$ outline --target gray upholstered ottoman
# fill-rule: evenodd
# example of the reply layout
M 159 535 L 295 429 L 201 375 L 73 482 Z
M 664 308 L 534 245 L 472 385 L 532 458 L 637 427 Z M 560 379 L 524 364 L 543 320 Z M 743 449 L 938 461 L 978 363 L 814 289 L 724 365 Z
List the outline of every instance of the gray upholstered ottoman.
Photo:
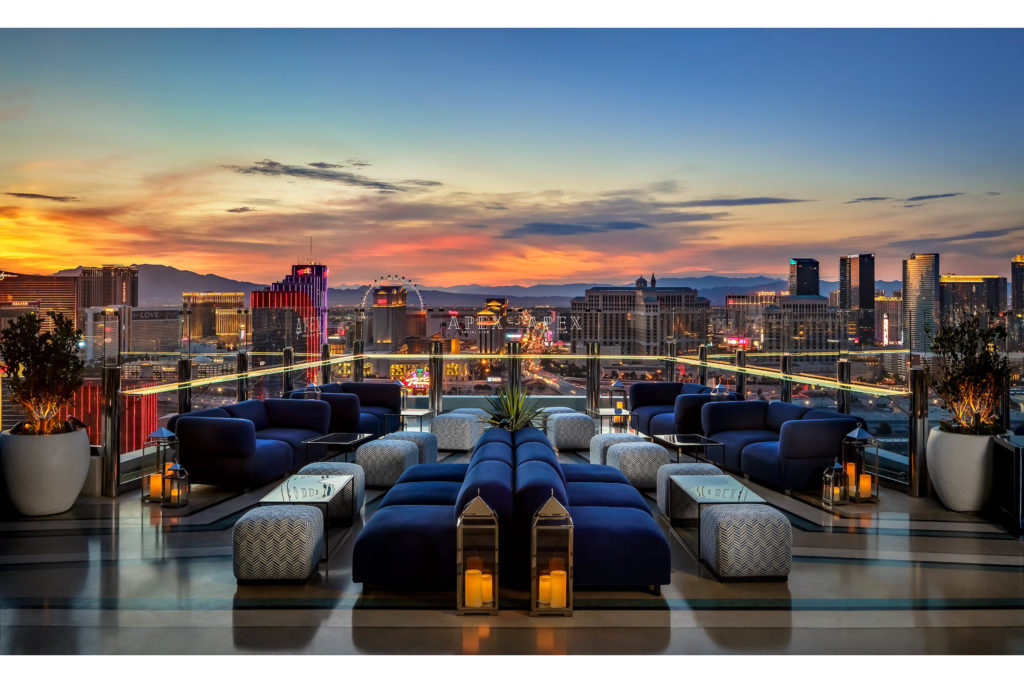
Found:
M 658 468 L 656 479 L 657 502 L 659 510 L 669 519 L 697 519 L 698 515 L 697 505 L 670 482 L 670 476 L 709 475 L 720 475 L 724 473 L 717 467 L 708 463 L 669 463 Z
M 548 419 L 548 427 L 547 434 L 555 449 L 564 450 L 584 450 L 589 448 L 590 441 L 596 432 L 596 426 L 594 420 L 590 416 L 576 412 L 566 413 L 553 413 Z
M 431 420 L 431 432 L 437 437 L 437 446 L 440 450 L 451 451 L 468 451 L 472 449 L 483 432 L 483 422 L 479 417 L 471 413 L 461 412 L 453 412 L 440 414 Z
M 539 417 L 539 428 L 547 434 L 549 419 L 555 414 L 577 412 L 571 408 L 563 406 L 550 406 L 541 409 Z
M 405 440 L 395 440 L 384 438 L 361 445 L 356 452 L 356 462 L 363 468 L 366 478 L 366 486 L 373 487 L 392 487 L 405 470 L 417 464 L 419 459 L 419 449 L 415 443 Z
M 792 558 L 792 533 L 791 524 L 784 514 L 771 506 L 760 504 L 722 504 L 705 506 L 701 516 L 700 529 L 701 557 L 721 579 L 743 579 L 760 578 L 785 580 L 790 573 Z
M 607 451 L 609 447 L 618 443 L 637 442 L 641 442 L 645 441 L 643 437 L 637 434 L 619 433 L 603 433 L 595 435 L 591 438 L 589 446 L 590 452 L 590 463 L 603 465 L 607 464 Z
M 310 475 L 353 475 L 353 480 L 350 487 L 346 486 L 328 505 L 328 513 L 331 519 L 350 520 L 356 519 L 359 515 L 364 503 L 366 479 L 363 468 L 355 463 L 328 461 L 323 461 L 307 465 L 300 469 L 297 474 Z
M 620 469 L 634 487 L 641 490 L 651 490 L 656 488 L 658 469 L 663 465 L 670 463 L 670 456 L 668 451 L 660 445 L 644 441 L 631 441 L 612 445 L 607 449 L 606 464 Z
M 233 567 L 234 575 L 238 581 L 295 581 L 308 580 L 316 570 L 319 562 L 324 553 L 324 538 L 323 515 L 317 507 L 303 505 L 273 505 L 254 508 L 241 517 L 233 527 Z
M 401 431 L 388 434 L 386 438 L 390 440 L 404 440 L 412 442 L 416 444 L 419 452 L 418 459 L 418 464 L 432 464 L 437 463 L 438 457 L 438 439 L 436 435 L 430 432 L 414 431 Z

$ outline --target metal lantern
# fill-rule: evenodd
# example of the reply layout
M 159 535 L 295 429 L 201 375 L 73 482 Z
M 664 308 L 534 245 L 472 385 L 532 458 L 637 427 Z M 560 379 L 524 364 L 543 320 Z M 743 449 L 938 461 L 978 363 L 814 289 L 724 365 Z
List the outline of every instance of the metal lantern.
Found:
M 627 403 L 627 399 L 625 386 L 620 379 L 610 385 L 610 403 L 616 414 L 621 414 L 625 408 Z
M 457 521 L 457 596 L 456 605 L 458 614 L 498 614 L 499 607 L 498 594 L 498 520 L 494 510 L 480 497 L 478 489 L 478 495 L 465 506 Z
M 552 615 L 572 616 L 573 602 L 573 521 L 565 507 L 555 497 L 552 489 L 551 497 L 538 509 L 533 518 L 531 540 L 531 616 Z
M 178 440 L 175 434 L 166 428 L 162 427 L 149 434 L 143 446 L 143 462 L 149 461 L 149 456 L 153 456 L 154 470 L 142 477 L 142 502 L 162 502 L 163 479 L 169 466 L 177 460 Z
M 844 470 L 848 480 L 848 498 L 851 503 L 876 502 L 880 499 L 878 493 L 879 481 L 879 454 L 878 443 L 870 432 L 859 426 L 844 437 L 842 450 Z
M 848 478 L 843 465 L 837 458 L 825 471 L 823 475 L 822 502 L 824 509 L 831 510 L 837 505 L 848 503 Z
M 188 506 L 190 495 L 189 475 L 186 470 L 176 461 L 167 468 L 163 481 L 162 507 L 174 508 Z
M 319 400 L 321 397 L 321 389 L 314 383 L 310 383 L 304 388 L 302 398 L 307 399 Z

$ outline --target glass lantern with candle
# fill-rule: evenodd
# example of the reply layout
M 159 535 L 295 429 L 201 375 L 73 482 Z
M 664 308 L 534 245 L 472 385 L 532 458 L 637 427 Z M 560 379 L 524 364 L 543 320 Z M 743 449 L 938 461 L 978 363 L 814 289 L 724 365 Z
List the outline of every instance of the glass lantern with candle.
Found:
M 554 615 L 571 616 L 573 607 L 573 521 L 567 510 L 555 497 L 553 490 L 551 497 L 538 509 L 533 518 L 531 540 L 531 616 Z
M 481 497 L 478 489 L 478 495 L 465 506 L 457 521 L 457 614 L 498 614 L 498 521 L 495 512 Z
M 163 478 L 162 497 L 161 507 L 175 508 L 188 506 L 190 495 L 189 477 L 186 470 L 176 462 L 168 467 Z
M 612 419 L 612 423 L 618 425 L 623 424 L 623 418 L 617 417 L 625 411 L 627 402 L 625 386 L 622 381 L 618 379 L 611 384 L 609 393 L 610 401 L 610 405 L 616 415 Z
M 319 400 L 321 397 L 321 390 L 319 386 L 314 383 L 309 383 L 304 387 L 302 398 L 304 399 Z
M 142 502 L 162 502 L 163 479 L 168 469 L 177 459 L 178 442 L 176 435 L 168 429 L 162 427 L 149 434 L 143 446 L 143 462 L 153 461 L 155 469 L 142 477 Z
M 878 444 L 871 433 L 859 426 L 844 437 L 842 450 L 844 470 L 848 481 L 848 498 L 850 502 L 867 503 L 878 502 L 879 470 L 879 455 Z
M 848 478 L 843 464 L 836 458 L 833 464 L 828 467 L 823 474 L 822 497 L 822 505 L 825 510 L 832 510 L 834 507 L 848 502 Z

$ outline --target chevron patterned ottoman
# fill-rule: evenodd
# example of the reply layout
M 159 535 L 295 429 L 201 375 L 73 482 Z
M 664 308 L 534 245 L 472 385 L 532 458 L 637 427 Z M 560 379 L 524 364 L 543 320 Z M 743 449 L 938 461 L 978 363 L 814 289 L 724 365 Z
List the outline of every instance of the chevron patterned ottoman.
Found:
M 430 432 L 412 431 L 401 431 L 388 434 L 386 438 L 390 440 L 403 440 L 412 442 L 416 444 L 419 452 L 418 459 L 418 464 L 432 464 L 437 463 L 438 457 L 438 439 L 436 435 Z
M 346 487 L 328 503 L 328 513 L 331 520 L 337 519 L 351 521 L 358 517 L 363 506 L 365 493 L 365 475 L 362 467 L 355 463 L 328 461 L 323 461 L 307 465 L 300 469 L 297 474 L 308 475 L 352 475 L 354 478 L 350 485 Z
M 547 423 L 547 434 L 554 448 L 560 450 L 584 450 L 589 448 L 590 441 L 596 433 L 595 421 L 589 415 L 573 412 L 565 413 L 559 412 L 549 416 Z
M 470 412 L 454 412 L 444 413 L 433 418 L 430 425 L 431 433 L 436 436 L 438 449 L 448 451 L 470 451 L 484 431 L 486 425 L 480 417 Z
M 308 580 L 316 570 L 324 551 L 323 514 L 316 507 L 304 505 L 273 505 L 253 508 L 237 521 L 233 529 L 233 574 L 239 582 L 252 581 L 299 581 Z
M 683 476 L 694 475 L 720 475 L 724 473 L 717 467 L 708 463 L 670 463 L 659 467 L 657 472 L 656 495 L 659 510 L 670 520 L 681 519 L 693 520 L 698 518 L 697 505 L 689 498 L 681 493 L 676 485 L 671 484 L 670 477 L 677 475 Z
M 373 487 L 392 487 L 405 470 L 417 464 L 419 459 L 419 448 L 415 442 L 404 440 L 394 440 L 387 438 L 369 442 L 360 446 L 356 452 L 356 462 L 364 471 L 366 478 L 366 486 Z
M 590 464 L 599 464 L 603 465 L 607 464 L 607 450 L 613 445 L 621 443 L 636 442 L 641 442 L 645 441 L 642 436 L 636 434 L 618 433 L 602 433 L 592 437 L 589 444 L 590 460 Z
M 548 423 L 550 419 L 554 414 L 577 412 L 571 408 L 563 406 L 549 406 L 541 409 L 539 417 L 539 428 L 546 433 L 548 429 Z
M 661 466 L 670 463 L 670 453 L 660 445 L 641 440 L 614 444 L 607 449 L 606 464 L 620 469 L 633 486 L 640 490 L 651 490 L 656 488 L 658 471 Z
M 758 578 L 786 580 L 790 572 L 792 559 L 792 533 L 791 524 L 784 514 L 771 506 L 760 504 L 723 504 L 705 506 L 700 522 L 701 557 L 720 579 L 745 579 Z

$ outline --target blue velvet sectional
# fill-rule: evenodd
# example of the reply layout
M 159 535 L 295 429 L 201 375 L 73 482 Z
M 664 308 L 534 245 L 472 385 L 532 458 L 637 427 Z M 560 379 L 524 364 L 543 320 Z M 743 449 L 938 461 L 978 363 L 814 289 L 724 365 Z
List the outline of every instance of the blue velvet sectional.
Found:
M 346 382 L 317 385 L 321 392 L 320 399 L 328 402 L 332 405 L 331 432 L 369 433 L 376 438 L 398 430 L 400 425 L 401 402 L 401 389 L 399 385 L 388 383 L 371 383 Z M 304 398 L 305 388 L 287 393 L 289 398 Z
M 646 501 L 617 469 L 600 465 L 561 465 L 547 437 L 538 429 L 528 428 L 512 433 L 505 430 L 488 430 L 475 445 L 469 464 L 424 464 L 409 468 L 385 497 L 356 540 L 353 558 L 353 579 L 366 585 L 406 588 L 452 588 L 455 584 L 456 520 L 458 513 L 478 492 L 498 514 L 502 585 L 524 585 L 528 582 L 530 538 L 533 513 L 553 494 L 569 510 L 574 522 L 574 585 L 578 587 L 657 587 L 669 582 L 670 548 Z
M 174 416 L 169 421 L 168 427 L 179 439 L 179 461 L 189 473 L 191 482 L 217 485 L 235 488 L 251 488 L 293 472 L 308 463 L 308 448 L 301 442 L 327 433 L 331 417 L 331 405 L 325 401 L 313 400 L 300 402 L 286 399 L 247 400 L 222 407 L 201 410 Z
M 820 487 L 823 472 L 841 453 L 843 437 L 864 422 L 858 418 L 828 410 L 814 409 L 779 401 L 769 403 L 759 400 L 709 403 L 702 407 L 702 425 L 705 436 L 724 445 L 724 462 L 726 469 L 744 473 L 757 480 L 783 490 L 802 490 Z
M 688 434 L 701 433 L 701 408 L 707 403 L 714 401 L 739 400 L 738 395 L 733 392 L 717 395 L 711 395 L 712 387 L 694 383 L 664 382 L 638 382 L 629 386 L 629 405 L 632 412 L 631 426 L 642 434 L 652 436 L 656 434 Z

